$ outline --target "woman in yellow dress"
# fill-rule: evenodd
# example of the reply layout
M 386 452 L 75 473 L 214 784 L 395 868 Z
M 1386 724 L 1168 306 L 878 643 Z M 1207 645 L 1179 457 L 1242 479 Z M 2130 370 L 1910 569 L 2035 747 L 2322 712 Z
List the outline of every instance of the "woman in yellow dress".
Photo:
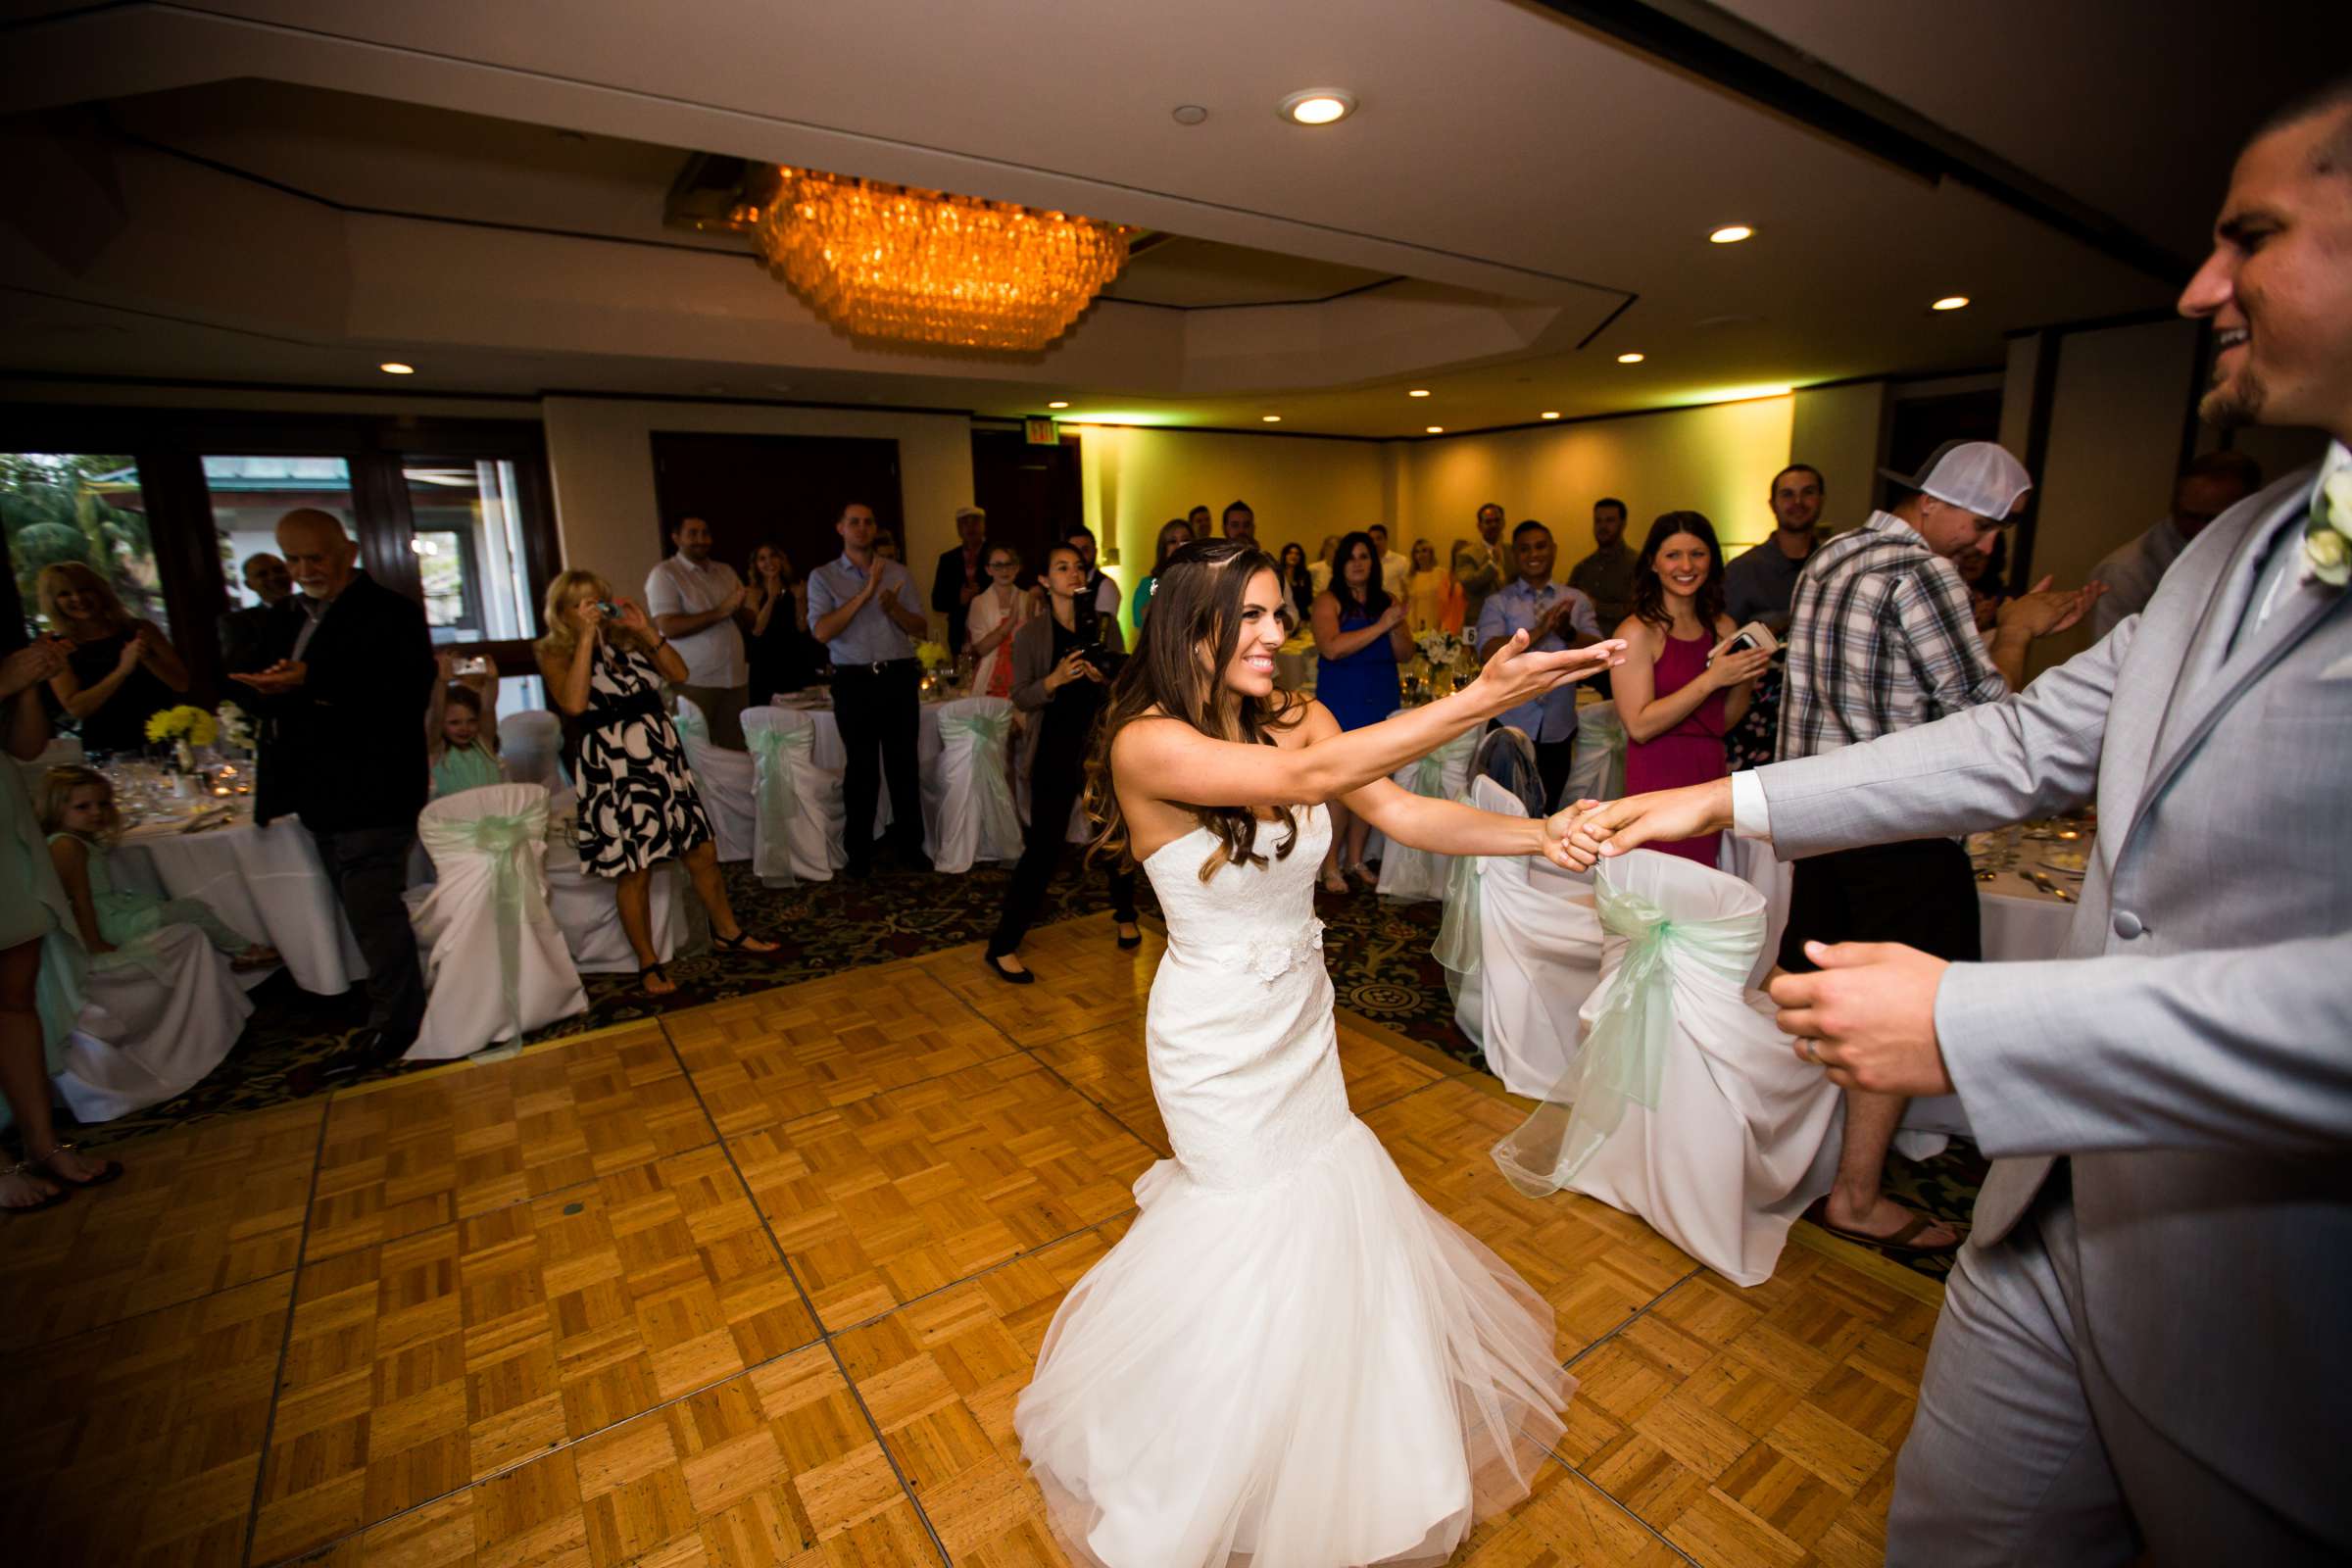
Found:
M 1415 635 L 1432 630 L 1459 633 L 1463 620 L 1463 597 L 1450 571 L 1440 564 L 1434 546 L 1427 538 L 1416 539 L 1410 555 L 1410 570 L 1404 593 L 1408 627 Z

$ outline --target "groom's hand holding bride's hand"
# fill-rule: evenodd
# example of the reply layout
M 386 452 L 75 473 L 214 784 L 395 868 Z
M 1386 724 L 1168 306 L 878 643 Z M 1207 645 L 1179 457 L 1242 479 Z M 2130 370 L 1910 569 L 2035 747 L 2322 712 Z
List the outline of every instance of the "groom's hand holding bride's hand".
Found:
M 1645 843 L 1698 837 L 1732 827 L 1733 808 L 1730 780 L 1726 778 L 1688 787 L 1629 797 L 1611 803 L 1582 799 L 1551 817 L 1565 843 L 1563 864 L 1580 871 L 1592 869 L 1599 858 L 1614 858 Z
M 1897 943 L 1806 943 L 1806 956 L 1821 968 L 1811 973 L 1780 973 L 1768 983 L 1780 1029 L 1795 1038 L 1797 1054 L 1824 1067 L 1831 1081 L 1842 1087 L 1919 1098 L 1953 1093 L 1953 1086 L 1940 1050 L 1934 1014 L 1937 990 L 1947 961 Z
M 1604 640 L 1582 648 L 1529 653 L 1530 634 L 1520 630 L 1489 660 L 1471 686 L 1464 689 L 1490 717 L 1550 693 L 1563 685 L 1623 663 L 1626 643 L 1621 639 Z

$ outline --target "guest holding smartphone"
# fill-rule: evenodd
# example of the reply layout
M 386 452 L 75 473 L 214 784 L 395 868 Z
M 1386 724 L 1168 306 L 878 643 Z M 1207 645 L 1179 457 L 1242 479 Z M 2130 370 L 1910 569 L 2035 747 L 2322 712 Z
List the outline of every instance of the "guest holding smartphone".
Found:
M 1726 651 L 1709 662 L 1709 651 L 1738 629 L 1724 609 L 1725 577 L 1723 555 L 1710 521 L 1700 513 L 1681 511 L 1657 517 L 1634 567 L 1635 610 L 1612 634 L 1626 642 L 1624 661 L 1613 673 L 1613 698 L 1627 733 L 1626 793 L 1630 795 L 1721 779 L 1728 773 L 1723 738 L 1743 714 L 1771 653 L 1758 649 Z M 1646 846 L 1716 867 L 1719 837 L 1712 835 Z
M 1005 906 L 983 958 L 992 973 L 1011 984 L 1031 984 L 1036 977 L 1016 956 L 1019 944 L 1034 921 L 1067 841 L 1072 810 L 1084 785 L 1085 765 L 1110 672 L 1102 666 L 1121 648 L 1116 620 L 1095 612 L 1087 568 L 1079 550 L 1065 543 L 1050 550 L 1041 583 L 1047 591 L 1048 612 L 1026 621 L 1011 637 L 1012 701 L 1021 711 L 1042 715 L 1024 730 L 1022 764 L 1030 780 L 1031 812 L 1022 856 L 1015 867 Z M 1114 867 L 1109 872 L 1118 947 L 1129 950 L 1140 945 L 1133 870 Z

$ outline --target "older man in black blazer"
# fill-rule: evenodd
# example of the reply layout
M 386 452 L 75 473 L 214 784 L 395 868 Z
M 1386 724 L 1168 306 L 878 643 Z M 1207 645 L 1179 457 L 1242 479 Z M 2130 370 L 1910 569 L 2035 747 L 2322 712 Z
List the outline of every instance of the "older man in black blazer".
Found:
M 430 795 L 424 717 L 435 670 L 424 614 L 418 604 L 356 569 L 357 547 L 332 514 L 306 509 L 290 513 L 277 524 L 277 542 L 300 591 L 273 611 L 269 648 L 277 657 L 262 670 L 236 674 L 273 722 L 274 735 L 259 772 L 256 822 L 295 813 L 313 836 L 367 963 L 368 1017 L 349 1054 L 349 1066 L 388 1063 L 404 1054 L 418 1031 L 426 994 L 403 895 L 418 813 Z

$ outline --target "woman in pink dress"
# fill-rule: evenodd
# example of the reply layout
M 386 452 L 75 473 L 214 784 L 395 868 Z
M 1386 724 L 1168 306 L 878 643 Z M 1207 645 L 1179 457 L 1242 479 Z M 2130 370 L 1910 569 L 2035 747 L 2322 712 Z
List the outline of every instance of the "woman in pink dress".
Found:
M 1724 737 L 1747 710 L 1755 680 L 1770 661 L 1763 651 L 1729 653 L 1709 663 L 1708 652 L 1738 628 L 1724 610 L 1724 558 L 1711 523 L 1699 512 L 1670 512 L 1654 521 L 1635 571 L 1635 612 L 1611 635 L 1626 640 L 1625 660 L 1611 677 L 1614 700 L 1628 737 L 1625 794 L 1680 787 L 1724 777 L 1727 772 Z M 1713 836 L 1646 845 L 1716 867 L 1718 839 Z

